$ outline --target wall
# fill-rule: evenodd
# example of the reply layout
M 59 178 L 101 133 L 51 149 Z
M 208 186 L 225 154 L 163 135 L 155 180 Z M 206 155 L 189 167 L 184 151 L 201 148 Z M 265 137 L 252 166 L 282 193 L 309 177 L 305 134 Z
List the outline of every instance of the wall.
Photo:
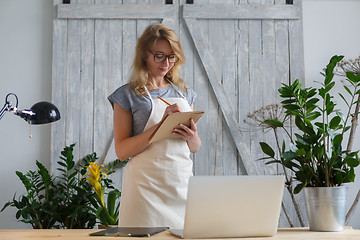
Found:
M 304 45 L 305 63 L 305 77 L 307 86 L 316 86 L 315 81 L 323 82 L 323 77 L 319 74 L 326 66 L 333 55 L 344 55 L 346 59 L 353 59 L 360 56 L 360 49 L 359 45 L 360 29 L 358 26 L 360 20 L 360 16 L 358 13 L 360 9 L 360 0 L 303 0 Z M 360 187 L 360 168 L 357 168 L 357 173 L 356 184 L 349 184 L 348 205 L 350 207 Z M 349 224 L 358 230 L 360 227 L 360 207 L 359 204 Z M 356 134 L 353 149 L 359 149 L 360 145 L 359 136 L 360 132 L 358 127 Z M 337 100 L 339 107 L 345 106 L 339 97 Z M 337 91 L 342 91 L 342 87 L 338 87 Z M 342 78 L 338 77 L 339 81 Z
M 19 97 L 19 109 L 25 109 L 40 101 L 51 101 L 52 22 L 52 0 L 0 0 L 0 7 L 0 108 L 5 102 L 6 93 L 13 92 Z M 50 164 L 50 125 L 44 125 L 32 126 L 32 138 L 29 138 L 30 130 L 29 126 L 25 121 L 11 113 L 7 113 L 0 121 L 0 157 L 1 161 L 0 176 L 0 208 L 8 201 L 12 199 L 15 192 L 18 196 L 24 193 L 25 189 L 14 171 L 26 172 L 30 169 L 35 169 L 35 160 L 40 160 L 47 168 Z M 21 223 L 17 223 L 15 216 L 16 208 L 9 208 L 0 214 L 0 228 L 27 228 L 31 226 Z M 13 103 L 14 98 L 10 98 Z
M 13 92 L 19 96 L 19 109 L 29 108 L 35 103 L 42 100 L 51 101 L 52 18 L 52 0 L 0 0 L 0 71 L 1 75 L 0 100 L 0 108 L 4 103 L 6 93 Z M 311 86 L 314 80 L 322 81 L 322 77 L 319 73 L 326 65 L 332 55 L 339 54 L 344 55 L 348 58 L 354 58 L 360 55 L 360 49 L 358 43 L 360 36 L 360 30 L 356 24 L 360 21 L 360 17 L 357 13 L 360 9 L 360 0 L 303 0 L 304 32 L 305 66 L 306 85 Z M 21 195 L 26 191 L 14 171 L 26 172 L 30 169 L 35 169 L 35 160 L 40 160 L 47 168 L 50 164 L 50 125 L 32 126 L 32 132 L 33 138 L 29 138 L 30 131 L 29 126 L 21 119 L 8 112 L 0 122 L 0 149 L 2 166 L 0 170 L 0 208 L 15 195 Z M 7 208 L 0 216 L 0 228 L 28 228 L 31 226 L 15 221 L 16 208 Z M 349 224 L 355 228 L 360 228 L 360 205 Z M 359 177 L 356 184 L 350 184 L 349 203 L 353 199 L 360 185 Z M 360 176 L 360 168 L 357 175 Z

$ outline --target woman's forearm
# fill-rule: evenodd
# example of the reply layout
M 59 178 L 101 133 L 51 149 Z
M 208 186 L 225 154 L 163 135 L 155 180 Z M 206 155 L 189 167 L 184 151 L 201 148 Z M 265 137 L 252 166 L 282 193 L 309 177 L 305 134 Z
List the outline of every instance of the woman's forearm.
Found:
M 200 149 L 201 145 L 201 140 L 198 135 L 197 137 L 195 137 L 192 139 L 188 141 L 187 142 L 189 148 L 192 153 L 195 153 Z
M 150 142 L 150 137 L 157 127 L 158 124 L 157 124 L 138 135 L 120 140 L 117 141 L 115 138 L 115 149 L 117 157 L 122 161 L 124 161 L 129 158 L 134 156 L 141 152 L 147 147 L 149 146 Z

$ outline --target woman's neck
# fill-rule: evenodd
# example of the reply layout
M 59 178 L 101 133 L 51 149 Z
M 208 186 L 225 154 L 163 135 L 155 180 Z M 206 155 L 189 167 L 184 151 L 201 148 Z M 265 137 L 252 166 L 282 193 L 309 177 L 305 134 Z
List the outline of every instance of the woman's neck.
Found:
M 148 87 L 150 91 L 154 89 L 158 89 L 166 87 L 170 84 L 165 78 L 158 78 L 156 79 L 149 79 Z

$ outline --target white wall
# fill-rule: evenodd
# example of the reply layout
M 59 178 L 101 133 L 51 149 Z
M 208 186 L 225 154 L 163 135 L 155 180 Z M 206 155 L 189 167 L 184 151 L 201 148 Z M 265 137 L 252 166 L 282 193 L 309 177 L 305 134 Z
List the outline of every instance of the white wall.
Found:
M 41 101 L 51 101 L 51 77 L 52 45 L 52 0 L 0 0 L 0 107 L 2 108 L 5 102 L 6 93 L 12 92 L 16 93 L 19 99 L 19 109 L 29 108 L 35 103 Z M 1 208 L 7 201 L 12 199 L 16 191 L 18 197 L 26 191 L 14 171 L 26 172 L 30 169 L 36 169 L 35 160 L 42 162 L 45 166 L 49 167 L 50 147 L 50 125 L 40 125 L 31 127 L 33 138 L 29 138 L 30 131 L 29 126 L 25 121 L 11 113 L 7 113 L 0 121 L 0 204 Z M 30 224 L 17 223 L 15 216 L 16 208 L 7 208 L 0 216 L 0 228 L 30 228 Z
M 19 98 L 19 109 L 29 108 L 35 103 L 42 100 L 51 101 L 52 15 L 52 0 L 0 0 L 0 108 L 4 104 L 6 93 L 15 92 Z M 322 81 L 319 73 L 327 64 L 333 54 L 344 55 L 348 58 L 354 58 L 360 55 L 359 41 L 360 37 L 360 29 L 357 25 L 360 21 L 360 0 L 303 0 L 305 64 L 306 85 L 312 85 L 314 80 Z M 32 132 L 33 138 L 29 138 L 29 125 L 13 114 L 7 113 L 0 122 L 0 157 L 1 161 L 0 174 L 0 207 L 12 198 L 15 192 L 19 195 L 23 194 L 25 190 L 15 173 L 16 170 L 26 172 L 30 169 L 35 169 L 35 159 L 49 167 L 50 149 L 50 125 L 32 126 Z M 0 214 L 0 228 L 28 228 L 31 226 L 15 221 L 16 208 L 9 208 Z M 356 183 L 350 185 L 349 203 L 353 198 L 360 186 L 360 169 L 358 169 L 358 177 Z M 350 223 L 355 228 L 360 228 L 360 205 Z
M 313 81 L 323 82 L 323 77 L 319 74 L 326 66 L 333 55 L 344 55 L 346 59 L 353 59 L 360 56 L 360 30 L 359 26 L 360 18 L 360 0 L 303 0 L 304 45 L 305 63 L 305 82 L 307 86 L 320 86 Z M 355 184 L 348 184 L 349 189 L 348 200 L 348 206 L 350 207 L 360 187 L 360 168 L 358 168 Z M 359 204 L 349 224 L 351 226 L 358 229 L 360 228 L 360 204 Z M 354 144 L 353 150 L 360 149 L 360 131 L 358 127 Z M 335 101 L 341 106 L 345 107 L 340 98 Z M 343 91 L 340 86 L 337 91 Z M 341 79 L 339 76 L 337 79 Z

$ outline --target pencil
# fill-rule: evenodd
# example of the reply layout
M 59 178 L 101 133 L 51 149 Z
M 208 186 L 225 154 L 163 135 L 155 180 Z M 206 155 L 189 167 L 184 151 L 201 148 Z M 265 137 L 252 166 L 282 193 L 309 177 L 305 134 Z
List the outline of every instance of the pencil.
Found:
M 168 105 L 170 106 L 171 104 L 159 96 L 157 97 Z

